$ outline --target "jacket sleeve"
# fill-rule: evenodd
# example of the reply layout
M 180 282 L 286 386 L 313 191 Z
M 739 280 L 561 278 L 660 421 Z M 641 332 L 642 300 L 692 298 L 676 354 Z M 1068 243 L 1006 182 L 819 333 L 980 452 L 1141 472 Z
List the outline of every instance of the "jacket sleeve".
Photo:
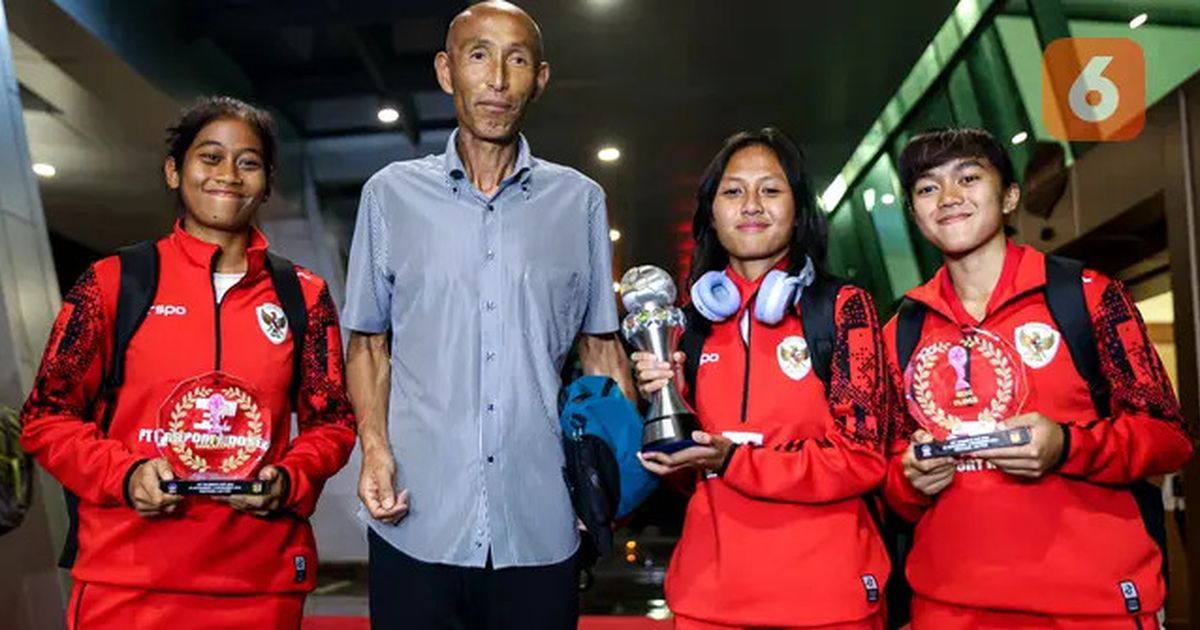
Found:
M 66 297 L 55 321 L 32 389 L 22 409 L 22 447 L 67 489 L 86 503 L 105 506 L 118 506 L 127 501 L 126 482 L 135 465 L 143 461 L 123 444 L 102 434 L 96 420 L 102 411 L 96 402 L 112 351 L 113 322 L 105 307 L 105 298 L 97 270 L 99 263 L 86 270 Z
M 887 450 L 889 458 L 883 492 L 887 505 L 902 518 L 911 522 L 917 521 L 923 512 L 933 503 L 933 499 L 917 490 L 904 474 L 902 460 L 909 447 L 913 433 L 918 429 L 917 421 L 909 414 L 904 393 L 904 379 L 894 352 L 896 321 L 894 317 L 886 329 L 884 337 L 887 350 L 886 354 L 887 360 L 889 400 L 892 401 Z
M 888 410 L 885 372 L 879 323 L 870 295 L 858 287 L 845 287 L 839 292 L 835 309 L 835 334 L 830 380 L 826 396 L 832 419 L 823 436 L 766 447 L 739 446 L 733 452 L 722 475 L 724 482 L 745 495 L 761 499 L 801 503 L 824 503 L 843 500 L 866 494 L 879 486 L 883 480 L 886 462 L 884 448 Z
M 1189 460 L 1193 447 L 1193 437 L 1185 429 L 1177 399 L 1141 316 L 1128 292 L 1120 282 L 1085 271 L 1085 286 L 1095 331 L 1101 371 L 1110 386 L 1111 416 L 1067 428 L 1065 458 L 1058 472 L 1100 483 L 1125 484 L 1151 476 L 1179 470 Z
M 284 507 L 303 517 L 311 517 L 324 482 L 345 465 L 354 446 L 356 435 L 354 417 L 346 389 L 340 330 L 336 310 L 326 287 L 322 281 L 317 299 L 309 308 L 301 368 L 301 381 L 297 413 L 299 433 L 291 442 L 277 465 L 284 470 L 288 481 L 288 491 Z

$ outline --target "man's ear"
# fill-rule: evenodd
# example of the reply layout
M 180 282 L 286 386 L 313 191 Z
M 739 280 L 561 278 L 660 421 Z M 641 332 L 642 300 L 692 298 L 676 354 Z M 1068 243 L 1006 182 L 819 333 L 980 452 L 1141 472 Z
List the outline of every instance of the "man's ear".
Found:
M 536 87 L 530 101 L 535 101 L 539 99 L 546 87 L 550 78 L 550 64 L 544 61 L 539 63 L 536 78 Z
M 445 51 L 441 51 L 436 54 L 434 61 L 435 72 L 437 80 L 443 92 L 450 95 L 454 95 L 453 84 L 451 78 L 452 63 L 449 54 Z

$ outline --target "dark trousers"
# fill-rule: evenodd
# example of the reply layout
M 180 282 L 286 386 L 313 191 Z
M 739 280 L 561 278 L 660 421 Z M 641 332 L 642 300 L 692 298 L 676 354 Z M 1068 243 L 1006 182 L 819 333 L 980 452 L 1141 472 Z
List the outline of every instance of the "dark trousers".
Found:
M 574 558 L 553 565 L 497 569 L 491 568 L 476 568 L 426 563 L 402 553 L 370 530 L 369 535 L 369 607 L 372 630 L 568 630 L 576 628 L 579 614 L 578 575 Z

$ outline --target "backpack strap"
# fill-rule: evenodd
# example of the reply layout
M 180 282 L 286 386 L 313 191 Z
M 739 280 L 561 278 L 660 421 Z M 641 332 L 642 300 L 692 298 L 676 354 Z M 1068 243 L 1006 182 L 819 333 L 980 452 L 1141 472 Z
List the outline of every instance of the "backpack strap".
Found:
M 922 330 L 927 311 L 927 307 L 922 303 L 905 296 L 900 303 L 897 313 L 896 340 L 896 348 L 899 368 L 902 374 L 906 368 L 921 337 Z
M 106 433 L 112 418 L 116 393 L 124 381 L 127 350 L 132 338 L 144 320 L 156 297 L 159 275 L 159 257 L 155 241 L 144 241 L 118 250 L 120 263 L 120 278 L 114 327 L 114 337 L 113 354 L 108 373 L 101 387 L 101 395 L 104 401 L 104 413 L 100 423 L 101 432 Z
M 1048 309 L 1067 347 L 1078 372 L 1087 384 L 1094 407 L 1101 418 L 1110 416 L 1109 385 L 1101 373 L 1099 357 L 1092 320 L 1086 304 L 1082 280 L 1083 265 L 1078 261 L 1048 254 L 1045 258 L 1046 285 L 1045 294 Z
M 1077 371 L 1086 383 L 1098 418 L 1105 418 L 1111 415 L 1110 386 L 1101 371 L 1093 321 L 1087 306 L 1082 281 L 1083 264 L 1078 261 L 1048 254 L 1045 258 L 1046 283 L 1045 294 L 1048 310 L 1068 349 Z M 1160 490 L 1148 480 L 1142 479 L 1132 483 L 1130 489 L 1148 533 L 1160 549 L 1164 579 L 1168 577 L 1165 513 Z
M 266 263 L 275 289 L 293 336 L 293 370 L 290 388 L 290 398 L 297 403 L 302 376 L 303 345 L 307 328 L 307 310 L 298 276 L 294 265 L 289 259 L 268 251 Z
M 812 367 L 817 376 L 828 386 L 831 380 L 832 360 L 836 336 L 835 312 L 838 293 L 845 283 L 831 278 L 818 278 L 814 283 L 804 289 L 800 299 L 800 314 L 806 342 L 812 357 Z
M 679 345 L 679 350 L 685 354 L 684 375 L 688 390 L 687 395 L 688 401 L 694 404 L 696 378 L 704 343 L 711 331 L 711 323 L 706 320 L 693 305 L 689 304 L 683 308 L 686 321 L 686 327 L 680 338 Z

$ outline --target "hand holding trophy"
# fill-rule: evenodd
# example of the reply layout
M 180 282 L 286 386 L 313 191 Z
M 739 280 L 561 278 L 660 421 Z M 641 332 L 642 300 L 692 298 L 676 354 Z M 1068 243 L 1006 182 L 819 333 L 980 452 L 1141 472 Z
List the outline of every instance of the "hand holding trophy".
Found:
M 657 267 L 647 265 L 632 268 L 623 275 L 620 285 L 622 301 L 628 313 L 622 324 L 622 331 L 626 339 L 639 350 L 651 353 L 660 361 L 669 361 L 687 324 L 684 314 L 674 303 L 677 295 L 674 283 L 667 272 Z M 671 453 L 696 445 L 690 436 L 697 423 L 695 413 L 679 393 L 674 382 L 668 382 L 666 386 L 651 395 L 649 408 L 644 417 L 642 451 Z

